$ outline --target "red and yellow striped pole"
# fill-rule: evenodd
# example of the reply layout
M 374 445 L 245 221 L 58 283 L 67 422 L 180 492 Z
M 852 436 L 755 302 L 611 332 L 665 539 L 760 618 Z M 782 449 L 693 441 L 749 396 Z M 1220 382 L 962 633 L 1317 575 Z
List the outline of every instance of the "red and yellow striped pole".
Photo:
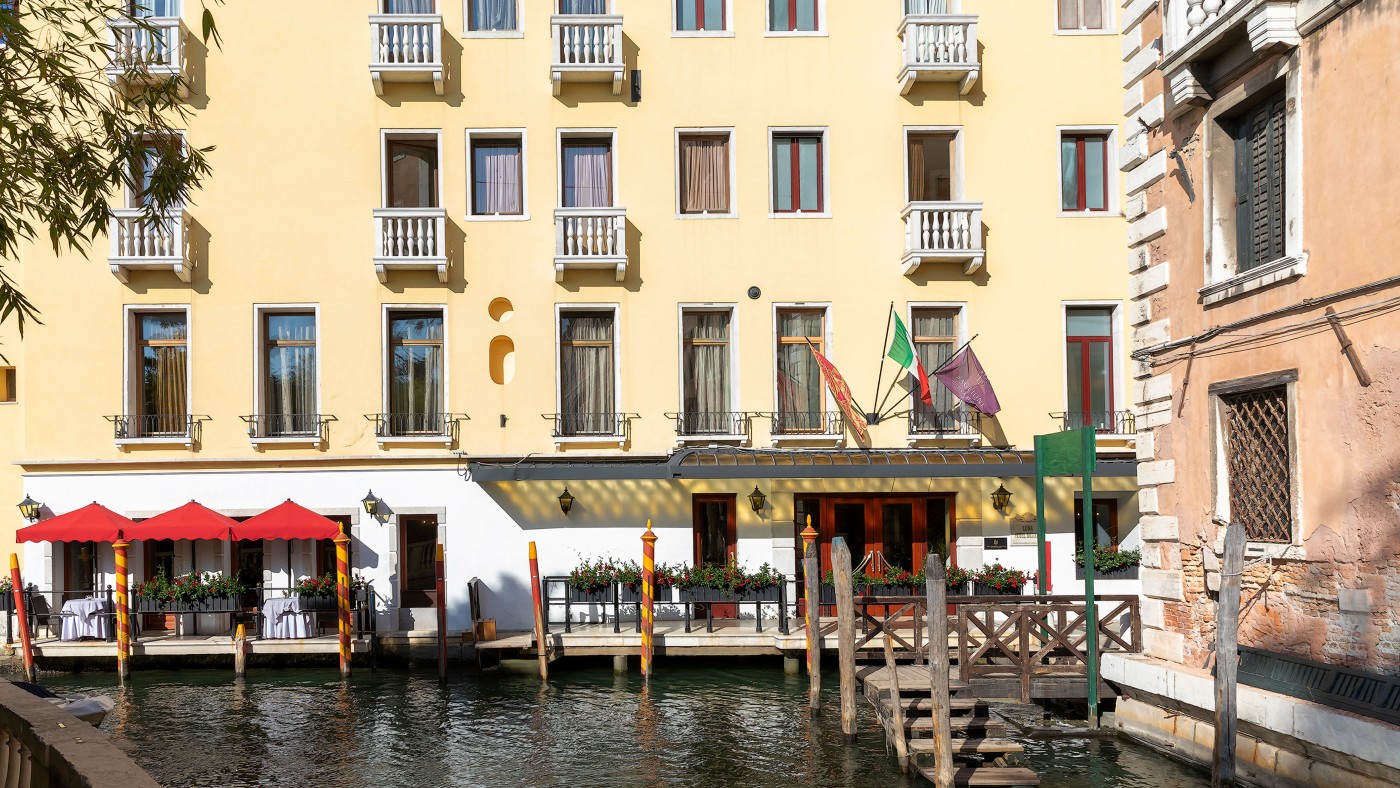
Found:
M 115 616 L 117 643 L 117 664 L 119 680 L 124 682 L 130 676 L 130 650 L 128 588 L 128 551 L 130 544 L 122 539 L 113 544 L 116 576 Z
M 641 671 L 645 685 L 649 685 L 649 681 L 653 668 L 654 638 L 654 593 L 655 571 L 655 544 L 657 537 L 652 530 L 651 520 L 648 518 L 646 531 L 641 537 L 643 544 L 642 596 L 640 609 L 641 625 Z
M 33 683 L 37 682 L 37 673 L 34 663 L 31 635 L 28 622 L 28 613 L 25 601 L 17 554 L 12 553 L 10 557 L 10 570 L 15 600 L 15 609 L 20 635 L 26 681 Z
M 543 605 L 537 550 L 535 542 L 529 542 L 529 564 L 532 592 L 532 599 L 534 611 L 535 636 L 538 658 L 539 671 L 542 681 L 548 681 L 548 656 L 544 628 Z
M 338 610 L 340 670 L 343 677 L 349 677 L 351 670 L 351 623 L 349 591 L 349 550 L 350 538 L 342 531 L 333 540 L 336 550 L 337 590 Z

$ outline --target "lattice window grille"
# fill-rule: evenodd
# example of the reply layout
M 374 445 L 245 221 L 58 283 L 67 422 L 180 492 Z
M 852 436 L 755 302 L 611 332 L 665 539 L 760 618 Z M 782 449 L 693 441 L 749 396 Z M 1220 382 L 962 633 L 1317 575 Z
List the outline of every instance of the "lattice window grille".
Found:
M 1292 509 L 1287 394 L 1285 386 L 1222 396 L 1230 511 L 1231 520 L 1242 524 L 1250 541 L 1288 543 L 1292 537 Z

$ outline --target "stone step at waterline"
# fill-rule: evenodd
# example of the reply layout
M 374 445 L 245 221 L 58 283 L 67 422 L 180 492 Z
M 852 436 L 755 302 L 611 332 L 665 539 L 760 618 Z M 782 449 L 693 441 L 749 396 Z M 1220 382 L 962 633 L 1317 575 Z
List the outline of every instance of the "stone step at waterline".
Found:
M 962 738 L 954 737 L 951 742 L 953 755 L 990 755 L 1019 754 L 1024 752 L 1024 747 L 1015 741 L 997 738 Z M 936 753 L 936 743 L 931 739 L 910 739 L 907 743 L 909 752 L 916 755 Z

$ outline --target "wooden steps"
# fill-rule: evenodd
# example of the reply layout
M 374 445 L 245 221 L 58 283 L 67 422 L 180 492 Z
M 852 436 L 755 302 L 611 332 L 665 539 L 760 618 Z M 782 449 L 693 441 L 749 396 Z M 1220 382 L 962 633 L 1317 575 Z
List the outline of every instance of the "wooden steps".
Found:
M 962 713 L 972 712 L 976 716 L 986 716 L 989 709 L 987 701 L 976 698 L 950 698 L 950 711 L 955 715 Z M 901 699 L 905 715 L 914 717 L 931 715 L 932 711 L 932 703 L 926 692 L 924 697 L 906 697 Z
M 951 742 L 953 755 L 983 755 L 996 756 L 1010 754 L 1022 754 L 1025 748 L 1019 743 L 1008 739 L 990 738 L 964 738 L 954 737 Z M 936 749 L 936 743 L 931 739 L 911 739 L 907 742 L 910 754 L 933 754 Z
M 1004 722 L 986 717 L 952 717 L 949 721 L 949 728 L 952 735 L 987 734 L 995 736 L 1001 736 L 1005 734 L 1007 729 Z M 932 717 L 922 717 L 905 720 L 905 730 L 911 732 L 928 732 L 932 730 Z
M 964 767 L 955 771 L 954 784 L 958 786 L 1037 786 L 1041 783 L 1038 774 L 1030 769 L 1006 767 Z M 927 768 L 921 768 L 920 773 L 932 783 L 935 779 L 932 770 Z

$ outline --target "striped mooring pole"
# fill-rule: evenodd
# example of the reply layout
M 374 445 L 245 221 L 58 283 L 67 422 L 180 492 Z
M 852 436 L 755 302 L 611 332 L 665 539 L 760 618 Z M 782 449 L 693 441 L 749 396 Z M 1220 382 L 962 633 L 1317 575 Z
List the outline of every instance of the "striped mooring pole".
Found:
M 10 570 L 15 600 L 15 610 L 21 642 L 25 675 L 25 680 L 31 683 L 37 683 L 37 672 L 34 662 L 31 635 L 29 628 L 28 613 L 20 572 L 17 554 L 12 553 L 10 557 Z
M 130 544 L 124 540 L 119 540 L 113 544 L 115 560 L 116 586 L 115 611 L 117 643 L 117 664 L 119 681 L 125 682 L 130 677 L 130 639 L 128 591 L 128 552 Z
M 339 636 L 339 652 L 340 670 L 343 677 L 349 677 L 351 670 L 351 624 L 349 590 L 349 550 L 350 538 L 342 531 L 333 540 L 336 550 L 337 588 Z
M 641 537 L 643 545 L 642 597 L 640 611 L 642 628 L 641 639 L 641 669 L 644 685 L 648 685 L 653 668 L 654 640 L 654 592 L 655 570 L 655 544 L 657 537 L 652 530 L 651 520 L 648 519 L 645 533 Z
M 538 565 L 538 554 L 535 542 L 529 542 L 529 567 L 532 591 L 532 602 L 534 610 L 534 630 L 538 660 L 538 669 L 542 681 L 548 682 L 548 653 L 544 629 L 545 625 L 543 609 L 543 601 L 540 577 Z

